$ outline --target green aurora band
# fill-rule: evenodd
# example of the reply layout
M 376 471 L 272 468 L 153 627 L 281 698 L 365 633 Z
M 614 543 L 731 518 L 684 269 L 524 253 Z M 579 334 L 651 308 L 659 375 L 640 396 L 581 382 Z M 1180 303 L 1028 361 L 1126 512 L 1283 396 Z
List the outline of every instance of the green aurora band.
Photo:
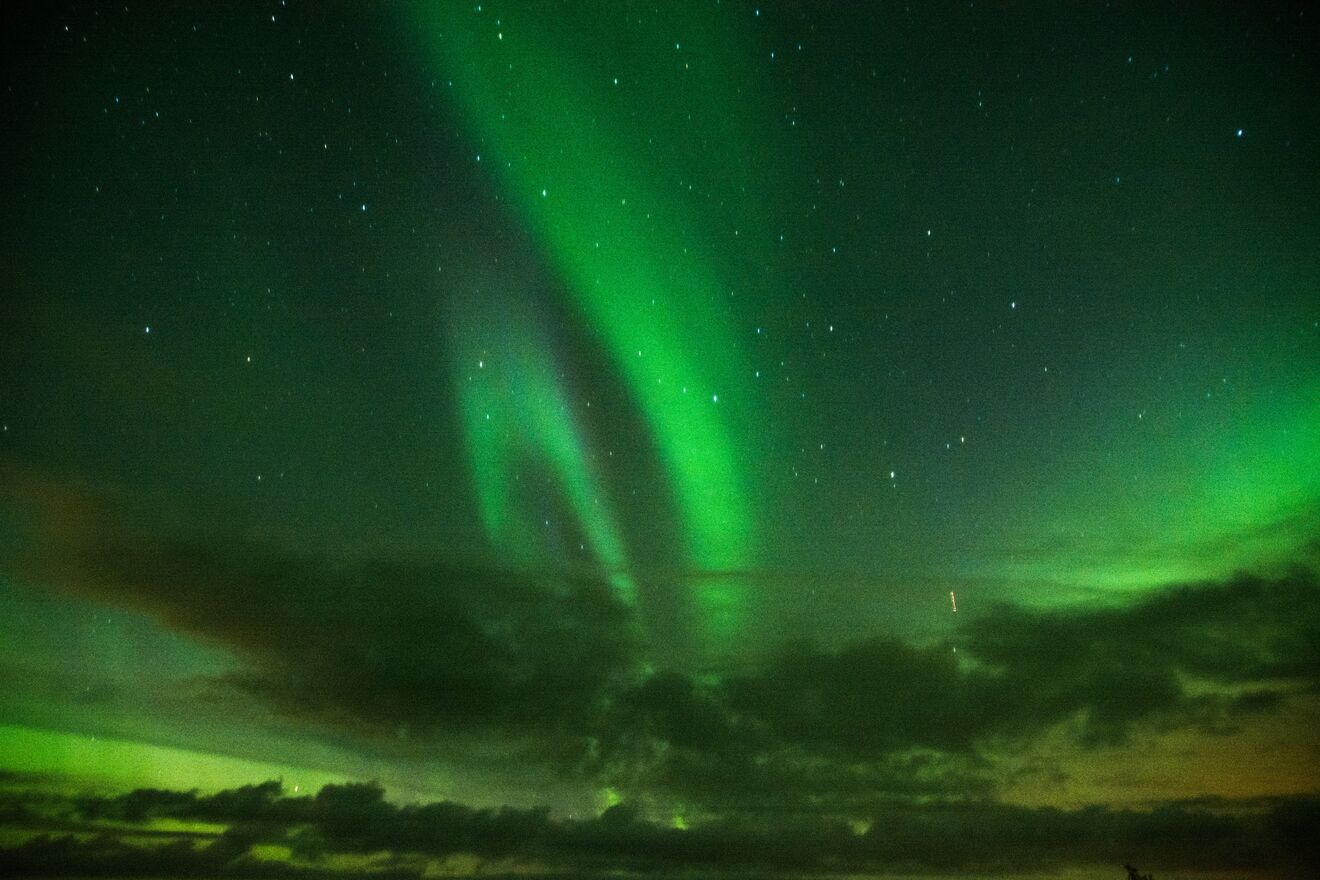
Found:
M 677 44 L 657 21 L 635 45 L 593 41 L 589 10 L 572 22 L 554 21 L 546 9 L 533 4 L 475 14 L 468 6 L 429 8 L 419 17 L 482 150 L 478 160 L 498 174 L 507 197 L 571 293 L 574 304 L 621 376 L 647 424 L 683 523 L 686 559 L 701 573 L 737 571 L 754 559 L 758 542 L 748 481 L 735 437 L 755 436 L 756 391 L 729 312 L 731 279 L 721 276 L 702 228 L 713 220 L 711 207 L 694 210 L 691 180 L 722 182 L 715 215 L 753 241 L 770 242 L 748 166 L 753 121 L 738 117 L 752 88 L 741 71 L 744 54 L 724 23 L 682 6 L 668 20 L 687 42 Z M 585 469 L 580 437 L 563 419 L 563 402 L 549 384 L 554 365 L 529 363 L 542 355 L 524 348 L 513 396 L 537 401 L 528 413 L 510 415 L 558 474 L 603 566 L 616 574 L 627 562 L 617 528 L 594 501 L 602 496 Z M 467 429 L 488 536 L 501 548 L 517 546 L 529 538 L 510 529 L 511 461 L 503 440 L 491 440 L 485 402 L 477 397 L 465 403 Z M 721 640 L 736 632 L 746 614 L 744 591 L 733 577 L 704 578 L 695 595 L 698 624 L 709 639 Z M 676 67 L 691 79 L 685 95 L 646 90 L 649 68 L 673 75 Z M 680 126 L 695 152 L 666 154 L 657 135 Z M 695 100 L 703 112 L 687 113 Z
M 620 28 L 596 7 L 447 5 L 419 7 L 407 24 L 423 41 L 423 64 L 454 97 L 478 161 L 497 179 L 504 197 L 563 283 L 574 309 L 628 390 L 648 429 L 681 522 L 697 623 L 710 643 L 722 644 L 752 618 L 748 572 L 784 530 L 784 498 L 768 501 L 757 475 L 771 439 L 793 428 L 776 423 L 740 335 L 758 302 L 784 302 L 767 269 L 782 258 L 774 243 L 789 196 L 767 182 L 791 180 L 792 143 L 761 109 L 778 105 L 747 61 L 760 50 L 744 16 L 681 4 Z M 1214 388 L 1215 398 L 1183 413 L 1176 392 L 1144 375 L 1111 377 L 1131 398 L 1162 403 L 1169 414 L 1143 422 L 1144 434 L 1114 432 L 1111 419 L 1130 416 L 1131 402 L 1102 389 L 1093 432 L 1058 441 L 1021 435 L 1025 450 L 1037 445 L 1024 474 L 967 474 L 969 486 L 1009 485 L 993 507 L 984 534 L 940 559 L 903 559 L 900 548 L 870 544 L 854 562 L 862 573 L 899 561 L 905 574 L 985 578 L 1004 584 L 1007 599 L 1048 604 L 1089 596 L 1117 598 L 1180 580 L 1221 577 L 1237 570 L 1285 567 L 1307 545 L 1320 491 L 1320 389 L 1303 350 L 1278 350 L 1264 325 L 1205 345 L 1235 352 L 1234 385 Z M 554 469 L 599 563 L 625 595 L 635 591 L 618 576 L 632 567 L 621 522 L 609 510 L 580 429 L 566 424 L 552 429 L 533 411 L 511 415 L 521 451 Z M 512 557 L 541 541 L 540 520 L 513 527 L 514 458 L 490 447 L 489 402 L 472 399 L 466 421 L 478 493 L 492 543 Z M 505 399 L 551 400 L 562 396 L 560 368 L 549 355 L 523 350 L 522 389 L 503 388 Z M 1167 524 L 1157 537 L 1148 531 L 1151 520 Z M 1269 283 L 1286 286 L 1297 282 L 1282 274 Z
M 1278 368 L 1283 376 L 1295 373 L 1295 386 L 1272 382 L 1242 393 L 1230 416 L 1208 426 L 1202 419 L 1185 426 L 1161 425 L 1171 441 L 1154 451 L 1109 436 L 1083 452 L 1095 466 L 1050 475 L 1036 505 L 1006 519 L 1003 533 L 1035 543 L 1017 559 L 1003 559 L 962 570 L 963 576 L 986 576 L 1014 583 L 1011 599 L 1039 606 L 1065 606 L 1082 598 L 1122 601 L 1174 583 L 1223 578 L 1241 570 L 1281 573 L 1307 559 L 1318 562 L 1314 525 L 1320 521 L 1320 383 L 1306 378 L 1304 365 Z M 995 559 L 987 548 L 979 558 Z

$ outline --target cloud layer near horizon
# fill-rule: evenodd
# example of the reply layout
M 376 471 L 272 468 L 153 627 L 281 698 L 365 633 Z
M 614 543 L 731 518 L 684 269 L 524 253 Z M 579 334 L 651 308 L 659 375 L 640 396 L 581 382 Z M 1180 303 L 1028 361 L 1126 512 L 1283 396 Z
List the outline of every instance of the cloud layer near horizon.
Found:
M 1121 606 L 1042 610 L 1004 605 L 964 619 L 953 641 L 914 643 L 884 635 L 838 645 L 791 643 L 707 669 L 655 668 L 633 610 L 619 602 L 606 584 L 592 579 L 384 561 L 336 563 L 246 540 L 150 537 L 99 511 L 58 518 L 59 528 L 37 526 L 20 564 L 28 579 L 94 602 L 136 610 L 184 635 L 231 651 L 238 670 L 203 682 L 204 687 L 245 694 L 311 732 L 422 750 L 457 734 L 505 744 L 543 771 L 659 804 L 678 803 L 714 815 L 812 810 L 832 816 L 858 816 L 896 798 L 989 796 L 1000 783 L 985 760 L 994 753 L 1020 751 L 1045 734 L 1062 729 L 1079 749 L 1120 746 L 1136 733 L 1183 731 L 1226 735 L 1320 690 L 1320 584 L 1307 569 L 1272 579 L 1242 575 L 1226 582 L 1171 586 Z
M 367 863 L 345 869 L 344 856 L 371 860 L 369 870 L 416 877 L 433 861 L 467 856 L 486 874 L 519 865 L 589 876 L 622 870 L 641 875 L 684 872 L 1016 872 L 1056 869 L 1064 865 L 1116 865 L 1126 858 L 1166 869 L 1299 869 L 1320 864 L 1310 831 L 1320 819 L 1320 799 L 1301 797 L 1248 802 L 1169 803 L 1147 810 L 1025 808 L 989 802 L 933 804 L 917 810 L 904 806 L 877 809 L 862 826 L 821 817 L 713 818 L 679 829 L 644 819 L 633 807 L 621 803 L 588 820 L 553 818 L 546 810 L 476 809 L 449 802 L 396 805 L 385 800 L 381 787 L 370 784 L 327 785 L 314 795 L 290 796 L 274 781 L 205 795 L 192 791 L 141 789 L 118 796 L 52 797 L 18 789 L 0 794 L 6 824 L 30 833 L 25 843 L 0 850 L 0 866 L 17 873 L 141 876 L 285 876 L 366 872 Z M 206 832 L 152 830 L 151 823 L 166 819 L 223 829 Z M 286 848 L 287 856 L 270 858 L 271 846 Z

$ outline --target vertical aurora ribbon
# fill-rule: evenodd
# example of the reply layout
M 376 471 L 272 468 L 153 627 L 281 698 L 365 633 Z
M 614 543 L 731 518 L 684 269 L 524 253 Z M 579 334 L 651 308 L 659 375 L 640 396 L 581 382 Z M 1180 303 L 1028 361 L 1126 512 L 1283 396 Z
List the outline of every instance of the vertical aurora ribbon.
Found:
M 754 121 L 743 116 L 755 89 L 747 79 L 737 23 L 725 12 L 682 7 L 630 27 L 627 40 L 593 40 L 593 15 L 627 16 L 626 9 L 521 4 L 499 9 L 489 5 L 421 9 L 417 19 L 428 48 L 446 72 L 483 165 L 496 174 L 506 196 L 572 297 L 574 306 L 625 383 L 648 428 L 682 521 L 684 565 L 702 573 L 738 571 L 755 557 L 757 538 L 743 454 L 735 438 L 757 436 L 757 393 L 732 313 L 730 261 L 715 242 L 718 234 L 734 235 L 748 244 L 738 250 L 762 261 L 770 240 L 750 166 L 766 139 L 751 138 Z M 581 438 L 552 414 L 562 403 L 536 403 L 525 415 L 523 431 L 560 475 L 601 563 L 617 572 L 628 564 L 617 528 L 604 524 L 593 500 L 602 493 L 583 476 Z M 490 535 L 502 545 L 526 540 L 505 528 L 510 516 L 502 502 L 510 476 L 504 447 L 488 445 L 480 406 L 469 407 L 467 426 Z M 699 624 L 712 643 L 734 634 L 745 615 L 745 598 L 734 577 L 700 578 L 693 590 Z M 555 393 L 535 377 L 554 367 L 528 365 L 520 374 L 537 386 L 521 389 L 523 398 L 553 402 Z M 520 356 L 532 361 L 546 353 L 525 349 Z
M 455 316 L 454 349 L 458 360 L 459 396 L 484 529 L 494 544 L 523 566 L 540 566 L 561 552 L 548 518 L 538 522 L 536 513 L 521 502 L 525 495 L 551 488 L 566 499 L 576 527 L 622 601 L 632 605 L 637 598 L 614 513 L 591 463 L 586 441 L 555 370 L 552 348 L 533 318 L 502 302 L 499 309 L 489 305 Z M 553 483 L 552 487 L 522 485 L 525 470 L 529 484 L 543 470 Z

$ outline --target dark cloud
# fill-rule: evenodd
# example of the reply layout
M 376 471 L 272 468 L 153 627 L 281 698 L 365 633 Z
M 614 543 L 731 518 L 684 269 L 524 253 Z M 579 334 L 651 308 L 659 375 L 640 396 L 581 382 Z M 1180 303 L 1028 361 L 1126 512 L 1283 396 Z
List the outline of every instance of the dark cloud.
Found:
M 394 731 L 490 725 L 627 739 L 650 738 L 680 750 L 724 754 L 771 751 L 789 746 L 814 755 L 875 758 L 916 749 L 963 753 L 995 739 L 1025 738 L 1057 723 L 1074 720 L 1085 743 L 1117 743 L 1140 724 L 1227 732 L 1243 717 L 1274 708 L 1293 690 L 1320 684 L 1320 592 L 1312 574 L 1300 571 L 1276 580 L 1242 576 L 1226 583 L 1179 586 L 1125 606 L 1092 610 L 1042 611 L 1004 605 L 969 623 L 957 636 L 960 654 L 946 644 L 918 645 L 878 637 L 831 650 L 798 643 L 773 653 L 752 672 L 697 677 L 670 670 L 639 678 L 633 618 L 604 584 L 593 580 L 381 562 L 339 566 L 253 544 L 98 537 L 81 549 L 75 583 L 97 598 L 141 608 L 180 630 L 229 645 L 252 663 L 228 681 L 299 716 L 345 727 L 363 724 Z
M 735 713 L 759 719 L 779 740 L 857 756 L 883 754 L 918 746 L 951 751 L 968 748 L 985 728 L 985 716 L 1002 702 L 992 681 L 960 669 L 956 655 L 945 645 L 919 647 L 888 639 L 871 639 L 832 652 L 800 644 L 772 657 L 758 674 L 728 679 L 722 686 L 726 702 Z
M 323 880 L 345 876 L 346 872 L 302 868 L 279 862 L 254 858 L 247 854 L 248 846 L 240 837 L 225 835 L 208 844 L 198 846 L 186 838 L 162 845 L 134 845 L 107 831 L 87 839 L 72 835 L 37 835 L 21 845 L 0 849 L 0 874 L 7 876 L 139 877 L 182 878 L 238 877 L 259 880 Z M 419 871 L 387 868 L 372 870 L 369 876 L 383 880 L 410 880 L 419 876 Z
M 1005 605 L 968 627 L 964 649 L 984 665 L 1008 701 L 1009 710 L 998 723 L 1004 731 L 1081 715 L 1083 738 L 1091 743 L 1121 742 L 1134 725 L 1190 726 L 1209 731 L 1229 731 L 1245 716 L 1275 707 L 1291 690 L 1315 690 L 1320 683 L 1320 586 L 1312 572 L 1299 570 L 1276 580 L 1244 575 L 1223 583 L 1183 584 L 1123 607 L 1041 613 Z M 1191 684 L 1209 686 L 1198 693 Z
M 919 645 L 880 636 L 833 648 L 793 643 L 735 671 L 647 670 L 634 616 L 597 580 L 381 561 L 336 564 L 242 539 L 204 541 L 146 537 L 98 514 L 62 515 L 50 541 L 31 541 L 26 571 L 95 600 L 140 609 L 180 631 L 230 647 L 246 664 L 224 681 L 269 702 L 297 721 L 349 733 L 412 734 L 419 744 L 450 732 L 493 734 L 496 748 L 523 734 L 556 770 L 638 797 L 691 804 L 716 812 L 791 814 L 807 804 L 830 815 L 855 816 L 897 800 L 993 795 L 997 777 L 989 757 L 1065 724 L 1083 745 L 1119 744 L 1135 731 L 1185 729 L 1220 735 L 1320 684 L 1320 586 L 1311 572 L 1171 587 L 1116 607 L 1044 610 L 1002 606 L 965 621 L 949 642 Z
M 294 717 L 315 718 L 351 728 L 357 721 L 406 733 L 489 725 L 542 730 L 576 727 L 615 678 L 629 670 L 627 616 L 601 585 L 487 572 L 383 566 L 328 573 L 308 593 L 285 594 L 248 615 L 231 613 L 230 621 L 243 629 L 217 634 L 257 661 L 254 671 L 234 676 L 229 681 L 278 705 Z M 332 607 L 309 604 L 328 586 Z M 202 630 L 215 630 L 197 619 L 183 625 Z
M 798 741 L 812 736 L 854 753 L 920 745 L 953 750 L 992 738 L 1030 735 L 1063 720 L 1078 719 L 1086 743 L 1120 742 L 1135 726 L 1146 724 L 1225 732 L 1241 717 L 1275 707 L 1290 693 L 1320 685 L 1320 590 L 1312 573 L 1299 571 L 1277 580 L 1242 575 L 1228 582 L 1180 586 L 1114 609 L 1046 611 L 1004 605 L 973 621 L 955 637 L 962 654 L 954 654 L 947 645 L 924 648 L 877 640 L 830 653 L 803 649 L 778 658 L 764 676 L 735 684 L 733 705 L 760 711 L 776 727 Z
M 1314 691 L 1320 681 L 1320 589 L 1311 573 L 1301 571 L 1276 579 L 1241 576 L 1227 582 L 1178 586 L 1122 607 L 1058 611 L 1003 606 L 970 621 L 957 635 L 957 654 L 949 643 L 920 646 L 878 637 L 833 650 L 797 644 L 768 657 L 752 672 L 698 678 L 670 672 L 654 676 L 617 699 L 602 729 L 597 771 L 604 777 L 641 789 L 659 784 L 684 797 L 710 804 L 777 809 L 797 802 L 848 810 L 901 797 L 987 791 L 991 777 L 977 757 L 1000 748 L 1020 746 L 1063 723 L 1086 746 L 1121 744 L 1136 730 L 1188 729 L 1211 734 L 1232 734 L 1250 717 L 1278 709 L 1294 694 Z
M 231 648 L 246 664 L 225 682 L 271 702 L 290 716 L 348 730 L 424 734 L 438 730 L 489 727 L 546 731 L 576 729 L 616 679 L 634 668 L 633 618 L 605 583 L 592 578 L 374 560 L 342 565 L 238 537 L 211 540 L 158 537 L 135 530 L 73 492 L 47 492 L 38 505 L 37 529 L 16 566 L 32 579 L 88 598 L 145 612 L 176 630 Z
M 705 871 L 756 871 L 776 873 L 871 872 L 969 872 L 1043 870 L 1068 865 L 1120 865 L 1125 858 L 1159 870 L 1302 869 L 1320 864 L 1310 833 L 1320 819 L 1320 801 L 1312 797 L 1221 804 L 1167 804 L 1148 810 L 1026 808 L 987 801 L 898 805 L 873 811 L 862 826 L 817 816 L 727 817 L 693 821 L 683 830 L 647 819 L 635 808 L 620 804 L 589 820 L 553 818 L 547 810 L 477 809 L 447 802 L 399 806 L 385 801 L 381 788 L 370 784 L 329 785 L 313 796 L 285 797 L 276 782 L 210 795 L 145 789 L 118 797 L 81 798 L 72 809 L 86 821 L 204 820 L 228 825 L 230 829 L 205 846 L 182 840 L 151 849 L 128 846 L 107 830 L 87 843 L 44 835 L 0 854 L 0 863 L 33 874 L 87 873 L 194 876 L 204 873 L 280 873 L 287 865 L 256 864 L 249 854 L 253 843 L 288 845 L 302 864 L 316 866 L 331 854 L 388 854 L 401 866 L 420 857 L 474 856 L 490 864 L 524 860 L 575 873 Z M 120 827 L 112 833 L 132 837 L 134 829 Z
M 262 816 L 284 795 L 281 783 L 273 781 L 226 790 L 204 797 L 196 791 L 180 791 L 151 788 L 140 788 L 115 798 L 85 797 L 74 800 L 78 813 L 89 819 L 98 820 L 110 819 L 133 822 L 141 822 L 153 817 L 170 816 L 202 820 L 233 821 Z

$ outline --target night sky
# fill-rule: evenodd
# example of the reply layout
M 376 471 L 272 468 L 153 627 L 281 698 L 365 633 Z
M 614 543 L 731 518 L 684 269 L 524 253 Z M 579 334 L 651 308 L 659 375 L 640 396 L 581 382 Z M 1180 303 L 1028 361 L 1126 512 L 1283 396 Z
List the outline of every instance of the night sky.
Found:
M 602 877 L 1029 876 L 1121 879 L 1127 861 L 1160 878 L 1315 876 L 1320 795 L 1320 8 L 1310 3 L 1128 4 L 589 2 L 148 4 L 131 2 L 6 9 L 0 122 L 0 874 L 318 880 L 452 875 Z

